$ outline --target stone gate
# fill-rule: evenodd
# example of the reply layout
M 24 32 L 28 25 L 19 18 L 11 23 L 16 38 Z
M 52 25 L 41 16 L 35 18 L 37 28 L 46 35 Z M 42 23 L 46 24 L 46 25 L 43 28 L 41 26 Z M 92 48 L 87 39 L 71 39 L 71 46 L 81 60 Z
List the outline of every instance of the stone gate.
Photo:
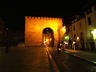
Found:
M 59 33 L 58 30 L 63 27 L 63 23 L 62 18 L 50 17 L 37 17 L 25 16 L 25 42 L 26 46 L 41 46 L 43 42 L 43 38 L 42 40 L 43 36 L 43 31 L 45 28 L 49 28 L 53 30 L 54 36 L 54 44 L 56 47 L 59 38 L 57 37 L 59 37 Z

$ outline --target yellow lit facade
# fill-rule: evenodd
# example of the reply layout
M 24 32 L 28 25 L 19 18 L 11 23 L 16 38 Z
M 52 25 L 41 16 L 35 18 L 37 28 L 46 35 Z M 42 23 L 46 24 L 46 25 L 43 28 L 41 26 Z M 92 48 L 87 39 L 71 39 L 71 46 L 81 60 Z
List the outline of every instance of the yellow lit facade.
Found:
M 94 41 L 95 39 L 96 41 L 96 29 L 95 29 L 91 32 L 93 36 Z
M 95 32 L 96 26 L 96 6 L 92 6 L 90 9 L 90 12 L 85 11 L 84 14 L 86 16 L 80 17 L 78 14 L 77 18 L 72 21 L 72 24 L 69 28 L 70 32 L 69 30 L 69 36 L 70 36 L 72 40 L 76 40 L 77 36 L 79 39 L 79 40 L 84 42 L 85 51 L 86 50 L 91 50 L 93 45 L 90 44 L 93 42 L 95 47 L 94 46 L 94 50 L 96 50 L 96 38 L 95 40 L 96 36 Z M 82 39 L 84 40 L 81 40 Z
M 41 46 L 43 41 L 42 37 L 43 39 L 42 35 L 43 37 L 43 30 L 46 28 L 51 28 L 53 30 L 54 36 L 54 43 L 56 47 L 58 40 L 58 31 L 57 30 L 62 27 L 63 27 L 63 23 L 62 18 L 58 18 L 48 17 L 37 17 L 25 16 L 25 42 L 26 46 Z

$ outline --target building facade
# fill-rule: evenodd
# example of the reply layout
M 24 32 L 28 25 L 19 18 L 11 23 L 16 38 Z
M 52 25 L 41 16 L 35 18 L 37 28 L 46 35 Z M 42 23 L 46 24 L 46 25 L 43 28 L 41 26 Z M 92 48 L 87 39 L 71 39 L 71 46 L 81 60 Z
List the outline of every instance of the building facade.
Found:
M 40 46 L 44 43 L 44 39 L 46 35 L 43 34 L 43 32 L 45 29 L 49 29 L 53 31 L 53 32 L 52 36 L 53 34 L 52 38 L 53 40 L 52 41 L 54 42 L 54 46 L 56 46 L 59 40 L 59 34 L 58 29 L 62 28 L 63 26 L 63 22 L 62 18 L 48 17 L 37 17 L 25 16 L 25 45 L 28 46 Z
M 73 40 L 78 41 L 76 40 L 80 39 L 79 42 L 80 43 L 78 48 L 82 50 L 96 51 L 96 6 L 92 6 L 90 7 L 84 12 L 84 16 L 83 17 L 79 15 L 75 17 L 75 18 L 72 22 L 71 26 L 69 26 L 69 31 L 70 29 L 69 33 L 70 38 L 71 36 L 71 40 Z

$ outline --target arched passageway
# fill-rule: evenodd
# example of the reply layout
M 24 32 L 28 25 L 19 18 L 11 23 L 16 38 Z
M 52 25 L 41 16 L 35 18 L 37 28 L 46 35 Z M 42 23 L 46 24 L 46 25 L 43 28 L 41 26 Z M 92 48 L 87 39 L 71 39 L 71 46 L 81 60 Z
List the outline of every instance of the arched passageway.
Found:
M 40 45 L 44 44 L 44 39 L 46 35 L 48 37 L 49 35 L 52 39 L 52 41 L 48 43 L 51 44 L 48 46 L 57 46 L 58 40 L 59 42 L 58 35 L 59 37 L 58 33 L 58 29 L 62 28 L 62 24 L 63 24 L 62 18 L 50 17 L 37 17 L 25 16 L 25 45 L 28 46 L 42 46 Z M 48 28 L 49 33 L 46 33 L 46 31 Z
M 42 39 L 43 45 L 51 47 L 55 46 L 54 45 L 54 34 L 52 29 L 50 28 L 45 28 L 43 31 L 43 38 L 42 36 L 43 41 Z

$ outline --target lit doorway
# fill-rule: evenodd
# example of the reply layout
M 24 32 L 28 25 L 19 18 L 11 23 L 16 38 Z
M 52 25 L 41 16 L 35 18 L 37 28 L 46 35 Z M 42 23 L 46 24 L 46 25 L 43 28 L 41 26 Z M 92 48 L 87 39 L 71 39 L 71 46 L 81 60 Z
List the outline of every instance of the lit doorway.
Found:
M 44 46 L 53 47 L 54 45 L 54 34 L 52 29 L 50 28 L 45 28 L 43 31 L 43 36 L 42 41 Z

